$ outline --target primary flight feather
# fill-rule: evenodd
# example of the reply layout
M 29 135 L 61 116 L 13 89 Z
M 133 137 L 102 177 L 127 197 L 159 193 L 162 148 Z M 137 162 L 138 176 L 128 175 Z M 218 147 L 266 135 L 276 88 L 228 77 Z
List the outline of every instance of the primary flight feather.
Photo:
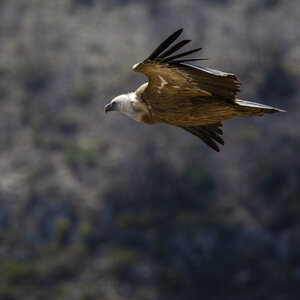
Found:
M 202 49 L 200 48 L 177 54 L 173 54 L 191 41 L 183 40 L 171 46 L 184 30 L 180 29 L 166 39 L 143 61 L 133 66 L 133 71 L 142 73 L 148 77 L 149 82 L 142 85 L 134 92 L 118 96 L 105 106 L 105 111 L 119 111 L 138 121 L 148 124 L 163 123 L 180 127 L 198 137 L 216 151 L 220 151 L 217 143 L 224 145 L 224 140 L 219 136 L 224 133 L 221 129 L 222 121 L 241 116 L 260 116 L 266 113 L 284 112 L 283 110 L 252 102 L 237 99 L 236 96 L 239 91 L 240 84 L 237 77 L 232 74 L 188 64 L 187 62 L 204 59 L 189 59 L 185 57 Z

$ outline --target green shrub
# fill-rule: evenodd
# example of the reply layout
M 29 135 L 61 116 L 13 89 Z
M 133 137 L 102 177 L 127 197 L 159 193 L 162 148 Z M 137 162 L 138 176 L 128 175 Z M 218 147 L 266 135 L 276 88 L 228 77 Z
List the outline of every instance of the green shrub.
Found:
M 81 84 L 76 85 L 74 92 L 74 97 L 76 101 L 80 104 L 84 104 L 88 103 L 91 99 L 93 95 L 93 89 L 90 83 L 84 82 L 79 83 Z
M 67 241 L 71 233 L 71 224 L 69 220 L 67 219 L 58 219 L 55 224 L 55 230 L 54 228 L 55 237 L 56 241 L 60 244 L 65 244 Z
M 84 221 L 79 224 L 79 230 L 78 228 L 79 234 L 79 235 L 84 242 L 88 242 L 94 235 L 95 233 L 93 225 L 91 223 Z
M 58 281 L 68 279 L 76 275 L 80 264 L 80 259 L 82 254 L 81 250 L 77 247 L 70 247 L 64 250 L 64 248 L 54 252 L 52 255 L 47 255 L 39 260 L 37 264 L 36 270 L 39 276 L 39 279 L 44 282 L 53 281 L 53 280 Z
M 13 260 L 7 260 L 9 261 L 4 261 L 0 266 L 0 272 L 2 281 L 8 284 L 21 284 L 25 282 L 34 278 L 35 276 L 35 269 L 33 265 L 29 263 L 25 263 Z
M 116 273 L 122 276 L 133 264 L 136 260 L 136 257 L 133 251 L 129 249 L 120 247 L 114 250 L 113 251 L 110 256 L 110 262 L 111 270 Z
M 93 293 L 90 287 L 85 287 L 81 289 L 81 291 L 80 300 L 90 300 L 94 299 L 93 294 Z
M 66 163 L 71 166 L 76 167 L 80 165 L 86 165 L 93 166 L 96 162 L 95 151 L 93 147 L 89 146 L 82 146 L 75 144 L 74 144 L 67 146 L 64 152 L 64 158 Z
M 17 300 L 17 298 L 15 294 L 15 288 L 13 286 L 7 285 L 1 285 L 0 288 L 0 299 L 3 300 Z

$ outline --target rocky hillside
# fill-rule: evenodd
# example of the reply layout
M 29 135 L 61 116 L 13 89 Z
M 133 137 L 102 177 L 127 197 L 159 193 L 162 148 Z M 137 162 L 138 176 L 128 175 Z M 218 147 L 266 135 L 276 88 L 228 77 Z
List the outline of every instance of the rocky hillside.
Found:
M 298 299 L 300 295 L 300 168 L 299 151 L 300 81 L 299 2 L 291 0 L 204 0 L 200 1 L 72 0 L 33 1 L 0 0 L 0 300 L 58 299 L 75 300 L 239 299 Z M 161 125 L 150 126 L 139 124 L 120 114 L 105 115 L 103 106 L 118 94 L 134 90 L 147 79 L 131 71 L 131 65 L 145 58 L 167 35 L 184 26 L 184 37 L 192 39 L 194 47 L 203 46 L 204 66 L 237 74 L 243 83 L 240 98 L 282 108 L 289 112 L 260 118 L 241 118 L 224 123 L 225 145 L 218 155 L 194 137 L 179 129 Z

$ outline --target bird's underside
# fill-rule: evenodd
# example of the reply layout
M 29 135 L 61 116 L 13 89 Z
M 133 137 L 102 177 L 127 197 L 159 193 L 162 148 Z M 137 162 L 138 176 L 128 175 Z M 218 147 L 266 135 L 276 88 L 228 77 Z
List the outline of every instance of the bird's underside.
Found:
M 260 116 L 266 113 L 273 113 L 281 111 L 281 110 L 268 106 L 252 102 L 235 99 L 240 89 L 240 84 L 237 77 L 233 74 L 191 65 L 187 62 L 203 59 L 189 59 L 185 57 L 200 50 L 200 48 L 177 54 L 173 54 L 178 50 L 191 41 L 189 40 L 183 40 L 171 46 L 182 32 L 182 28 L 170 36 L 153 51 L 147 59 L 133 66 L 134 71 L 142 73 L 148 77 L 149 82 L 143 85 L 136 90 L 134 94 L 134 102 L 131 98 L 132 108 L 132 114 L 125 112 L 133 118 L 148 124 L 163 123 L 180 127 L 198 137 L 216 151 L 220 151 L 217 143 L 224 145 L 224 140 L 219 136 L 223 134 L 222 128 L 222 121 L 231 119 L 240 116 Z

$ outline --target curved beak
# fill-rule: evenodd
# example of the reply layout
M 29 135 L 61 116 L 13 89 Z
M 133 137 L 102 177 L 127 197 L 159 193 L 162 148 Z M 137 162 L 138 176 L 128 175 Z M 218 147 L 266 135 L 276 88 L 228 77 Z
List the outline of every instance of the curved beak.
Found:
M 113 110 L 111 104 L 110 103 L 106 105 L 105 108 L 105 113 L 106 113 Z

